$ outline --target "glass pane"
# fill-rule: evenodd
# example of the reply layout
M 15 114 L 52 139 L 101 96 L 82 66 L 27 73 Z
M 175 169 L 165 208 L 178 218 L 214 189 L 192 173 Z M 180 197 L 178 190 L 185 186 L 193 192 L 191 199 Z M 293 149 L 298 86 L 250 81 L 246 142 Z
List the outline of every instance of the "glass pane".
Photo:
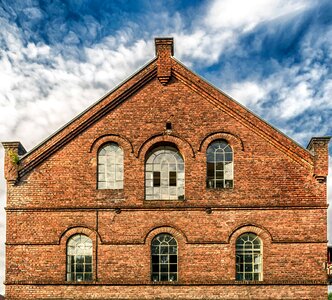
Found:
M 83 272 L 84 268 L 83 269 L 83 264 L 76 264 L 76 272 Z
M 168 281 L 168 274 L 167 273 L 165 274 L 166 273 L 161 273 L 160 276 L 160 281 Z
M 155 255 L 152 255 L 152 263 L 159 263 L 159 256 Z
M 155 272 L 159 272 L 159 264 L 153 264 L 152 267 L 152 272 L 157 273 Z
M 162 264 L 160 265 L 161 267 L 160 271 L 163 272 L 168 272 L 168 264 Z
M 177 281 L 177 273 L 171 273 L 170 276 L 170 281 Z
M 170 264 L 170 272 L 177 272 L 177 264 Z
M 169 185 L 172 186 L 176 186 L 177 180 L 177 173 L 174 171 L 170 171 L 169 174 Z
M 84 275 L 85 279 L 83 280 L 88 281 L 92 281 L 92 273 L 85 273 L 85 277 Z
M 236 276 L 236 280 L 243 280 L 243 274 L 241 273 L 237 273 Z
M 157 274 L 152 274 L 152 281 L 159 281 L 159 275 Z
M 80 256 L 76 256 L 76 263 L 83 263 L 84 261 L 84 256 L 78 255 Z M 80 254 L 82 251 L 79 251 Z
M 76 281 L 83 281 L 84 278 L 83 273 L 76 273 Z
M 253 274 L 251 273 L 245 273 L 245 280 L 253 280 Z
M 154 171 L 153 174 L 153 186 L 155 187 L 159 187 L 161 185 L 160 176 L 160 172 L 158 172 Z
M 177 255 L 170 255 L 170 263 L 177 263 Z
M 90 264 L 86 264 L 85 267 L 85 272 L 92 272 L 92 265 Z

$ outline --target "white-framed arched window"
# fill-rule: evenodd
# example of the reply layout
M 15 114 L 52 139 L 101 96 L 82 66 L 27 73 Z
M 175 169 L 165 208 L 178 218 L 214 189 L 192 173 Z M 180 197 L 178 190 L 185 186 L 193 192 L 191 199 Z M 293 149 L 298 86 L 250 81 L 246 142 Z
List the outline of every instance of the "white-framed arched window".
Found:
M 184 162 L 182 156 L 176 148 L 169 146 L 161 146 L 152 150 L 148 155 L 145 165 L 145 200 L 183 200 L 184 198 L 185 177 Z
M 116 143 L 108 143 L 104 145 L 99 149 L 98 154 L 98 189 L 123 189 L 123 172 L 124 174 L 123 167 L 123 151 L 121 147 Z
M 216 140 L 211 143 L 207 149 L 206 155 L 207 165 L 207 188 L 233 188 L 233 153 L 232 149 L 228 143 L 224 140 Z
M 151 277 L 152 281 L 178 281 L 178 252 L 177 241 L 171 234 L 163 233 L 158 235 L 152 240 L 151 245 Z
M 76 234 L 69 239 L 67 243 L 67 281 L 93 281 L 93 265 L 92 261 L 93 245 L 91 239 L 85 235 L 80 234 Z
M 258 236 L 252 233 L 245 233 L 236 239 L 236 280 L 244 280 L 249 281 L 258 280 L 258 281 L 262 280 L 262 242 Z

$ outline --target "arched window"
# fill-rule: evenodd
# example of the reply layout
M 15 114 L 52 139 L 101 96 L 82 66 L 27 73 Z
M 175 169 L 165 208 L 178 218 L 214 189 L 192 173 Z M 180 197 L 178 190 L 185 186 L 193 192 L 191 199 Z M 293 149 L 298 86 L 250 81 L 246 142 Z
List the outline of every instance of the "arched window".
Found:
M 92 281 L 93 277 L 92 264 L 92 255 L 93 249 L 92 240 L 88 237 L 82 234 L 73 235 L 69 240 L 67 244 L 67 281 Z
M 123 152 L 122 148 L 117 145 L 119 144 L 113 143 L 107 143 L 101 147 L 98 153 L 98 189 L 123 189 Z
M 236 242 L 236 280 L 262 280 L 262 243 L 258 236 L 252 233 L 245 233 L 238 238 Z
M 145 196 L 147 200 L 180 200 L 184 199 L 184 191 L 185 179 L 184 162 L 182 157 L 176 148 L 169 146 L 160 146 L 162 147 L 155 148 L 149 155 L 146 161 L 145 170 L 145 180 L 146 190 Z
M 178 270 L 177 265 L 177 242 L 172 235 L 163 233 L 158 235 L 152 240 L 151 247 L 151 253 L 152 257 L 151 261 L 152 267 L 152 272 L 151 277 L 152 281 L 177 281 L 178 277 L 177 274 Z
M 228 143 L 224 140 L 217 140 L 212 142 L 207 149 L 206 155 L 207 159 L 207 188 L 233 188 L 233 153 L 232 149 Z

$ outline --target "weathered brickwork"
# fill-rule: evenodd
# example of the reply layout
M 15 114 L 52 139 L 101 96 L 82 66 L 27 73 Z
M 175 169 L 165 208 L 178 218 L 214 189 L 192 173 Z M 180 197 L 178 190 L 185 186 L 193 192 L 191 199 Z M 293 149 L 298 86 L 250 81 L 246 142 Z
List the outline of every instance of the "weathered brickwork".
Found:
M 7 184 L 6 299 L 325 299 L 327 295 L 325 263 L 326 257 L 326 181 L 328 161 L 327 149 L 329 137 L 313 138 L 308 147 L 304 149 L 191 72 L 172 57 L 173 45 L 171 39 L 156 39 L 156 59 L 37 148 L 24 155 L 25 149 L 17 142 L 2 143 L 6 151 L 5 172 Z M 145 161 L 150 150 L 156 145 L 175 145 L 185 160 L 185 200 L 145 200 Z M 229 189 L 206 189 L 206 150 L 212 141 L 225 139 L 234 151 L 234 187 Z M 151 241 L 158 233 L 170 233 L 178 242 L 178 280 L 174 282 L 151 282 Z M 79 233 L 89 236 L 93 243 L 93 280 L 88 282 L 66 282 L 66 249 L 69 238 Z M 235 248 L 236 239 L 243 233 L 255 233 L 262 242 L 262 281 L 236 281 Z M 124 151 L 124 188 L 120 190 L 97 190 L 97 158 L 100 147 L 108 142 L 116 142 Z M 166 130 L 166 122 L 172 125 L 172 130 Z

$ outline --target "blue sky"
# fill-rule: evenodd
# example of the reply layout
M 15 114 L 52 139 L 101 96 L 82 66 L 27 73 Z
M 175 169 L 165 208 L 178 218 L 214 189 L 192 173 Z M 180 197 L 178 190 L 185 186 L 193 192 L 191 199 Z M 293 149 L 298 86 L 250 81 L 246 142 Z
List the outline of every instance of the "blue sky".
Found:
M 175 57 L 200 75 L 285 133 L 305 147 L 312 136 L 332 135 L 332 2 L 327 0 L 280 0 L 140 1 L 77 0 L 69 1 L 0 0 L 0 141 L 19 140 L 29 150 L 90 105 L 148 61 L 154 57 L 153 38 L 159 36 L 173 36 L 175 41 Z M 1 207 L 0 216 L 0 270 L 4 270 L 5 215 Z M 2 166 L 0 172 L 0 206 L 5 207 L 5 185 Z M 0 163 L 3 164 L 3 149 L 0 153 Z M 4 271 L 0 271 L 0 281 L 3 281 Z M 331 178 L 329 184 L 330 196 L 332 192 Z M 5 287 L 0 286 L 0 294 Z

